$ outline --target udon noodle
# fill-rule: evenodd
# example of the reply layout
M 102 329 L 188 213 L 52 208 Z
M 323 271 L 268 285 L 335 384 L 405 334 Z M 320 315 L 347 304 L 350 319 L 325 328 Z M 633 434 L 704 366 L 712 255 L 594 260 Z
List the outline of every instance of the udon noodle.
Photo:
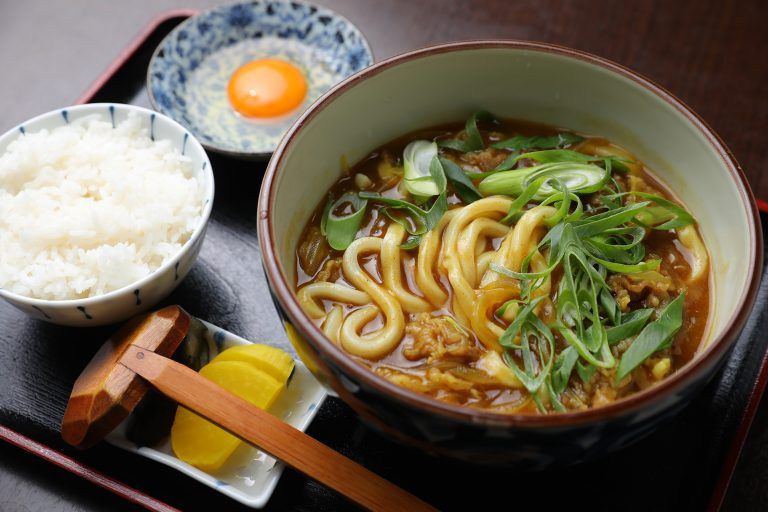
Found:
M 343 175 L 307 225 L 297 252 L 297 295 L 302 307 L 330 339 L 363 365 L 392 382 L 443 401 L 506 413 L 548 413 L 599 407 L 649 387 L 669 376 L 694 356 L 705 334 L 709 308 L 709 258 L 694 219 L 631 153 L 608 141 L 523 122 L 501 121 L 483 113 L 472 117 L 464 127 L 438 127 L 411 134 L 377 149 Z

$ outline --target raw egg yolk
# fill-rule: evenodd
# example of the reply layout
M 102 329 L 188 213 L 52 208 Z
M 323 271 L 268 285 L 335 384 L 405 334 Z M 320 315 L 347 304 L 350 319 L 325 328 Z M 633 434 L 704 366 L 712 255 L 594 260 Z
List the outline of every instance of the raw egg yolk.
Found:
M 246 117 L 272 117 L 287 113 L 299 106 L 306 95 L 307 89 L 307 84 L 301 72 L 295 65 L 280 59 L 267 58 L 252 61 L 242 66 L 233 73 L 228 85 L 228 96 L 230 103 L 235 110 Z

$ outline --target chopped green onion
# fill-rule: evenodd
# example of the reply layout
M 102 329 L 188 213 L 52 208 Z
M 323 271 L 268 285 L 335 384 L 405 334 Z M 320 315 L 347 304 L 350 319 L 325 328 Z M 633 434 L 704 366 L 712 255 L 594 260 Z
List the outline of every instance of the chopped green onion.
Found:
M 665 307 L 657 319 L 646 326 L 623 354 L 619 363 L 616 378 L 617 383 L 657 351 L 669 346 L 673 338 L 682 326 L 683 309 L 685 297 L 685 291 Z
M 418 247 L 422 239 L 422 235 L 409 235 L 406 241 L 401 244 L 400 248 L 404 250 L 410 250 Z
M 557 134 L 553 136 L 539 136 L 527 137 L 520 135 L 492 144 L 491 147 L 501 149 L 505 149 L 513 151 L 519 151 L 529 149 L 551 149 L 569 146 L 582 141 L 583 137 L 570 133 L 566 132 Z
M 438 142 L 439 146 L 465 153 L 484 149 L 485 145 L 481 134 L 477 126 L 478 120 L 495 120 L 493 115 L 485 111 L 478 111 L 468 118 L 465 127 L 466 139 L 456 139 L 442 140 Z
M 599 355 L 602 359 L 598 359 L 573 332 L 570 328 L 562 326 L 557 329 L 568 344 L 576 349 L 582 358 L 592 365 L 603 368 L 612 368 L 615 364 L 615 360 L 608 346 L 607 342 L 599 347 Z
M 384 197 L 375 192 L 359 192 L 358 195 L 363 199 L 388 205 L 383 212 L 394 221 L 402 225 L 410 235 L 423 235 L 435 227 L 447 210 L 447 201 L 445 193 L 441 193 L 432 205 L 429 210 L 424 210 L 413 204 L 403 200 Z M 394 215 L 391 210 L 403 210 L 408 216 L 407 220 Z
M 643 223 L 652 227 L 657 230 L 665 230 L 678 229 L 696 223 L 694 217 L 684 209 L 677 204 L 673 202 L 656 195 L 640 192 L 630 192 L 630 194 L 649 200 L 658 205 L 657 208 L 645 210 L 650 214 L 644 218 L 642 214 L 637 218 Z
M 545 177 L 541 177 L 528 185 L 511 204 L 507 214 L 501 221 L 503 223 L 507 223 L 515 221 L 518 219 L 518 214 L 522 213 L 523 207 L 533 200 L 534 197 L 545 181 L 550 178 Z
M 583 207 L 578 196 L 570 193 L 566 183 L 562 182 L 559 178 L 554 178 L 556 187 L 560 192 L 551 195 L 540 204 L 544 205 L 555 204 L 559 202 L 560 204 L 555 214 L 546 219 L 546 223 L 551 227 L 557 224 L 570 215 L 570 207 L 572 201 L 576 201 L 577 205 L 576 211 L 579 216 Z
M 333 249 L 341 251 L 345 250 L 354 240 L 364 217 L 367 204 L 367 200 L 352 192 L 343 195 L 335 201 L 329 200 L 325 208 L 321 222 L 321 233 L 326 237 L 329 244 Z M 338 216 L 333 212 L 344 203 L 348 203 L 353 207 L 355 211 L 347 215 Z
M 494 312 L 494 316 L 500 318 L 504 316 L 508 308 L 513 304 L 518 304 L 522 302 L 522 301 L 515 299 L 510 299 L 504 303 Z
M 428 210 L 424 210 L 413 204 L 401 199 L 386 198 L 375 192 L 362 192 L 358 194 L 361 198 L 381 203 L 387 205 L 382 212 L 394 221 L 402 225 L 411 236 L 400 246 L 404 249 L 412 249 L 418 245 L 422 235 L 433 229 L 448 210 L 448 206 L 446 193 L 447 181 L 441 161 L 436 154 L 437 150 L 435 145 L 434 149 L 435 153 L 428 165 L 429 183 L 437 192 L 438 196 Z M 422 150 L 417 147 L 413 152 L 421 154 L 418 158 L 421 166 L 425 164 L 420 161 L 427 145 L 421 145 Z M 403 218 L 394 214 L 392 210 L 400 210 L 406 213 L 407 217 Z M 422 184 L 428 183 L 420 178 L 410 182 Z M 406 165 L 406 175 L 409 167 Z M 404 152 L 408 155 L 408 148 Z M 415 143 L 411 143 L 409 148 Z
M 542 200 L 559 191 L 552 182 L 557 178 L 573 193 L 584 194 L 595 192 L 601 189 L 610 177 L 606 170 L 593 164 L 583 164 L 567 162 L 549 163 L 527 168 L 499 172 L 485 178 L 478 186 L 479 191 L 484 195 L 504 194 L 516 197 L 520 196 L 527 187 L 543 178 L 548 178 L 541 183 L 531 199 Z
M 439 184 L 434 181 L 430 168 L 434 159 L 437 157 L 438 152 L 437 143 L 424 140 L 417 140 L 408 144 L 405 149 L 403 154 L 404 166 L 404 184 L 406 189 L 415 196 L 428 197 L 434 196 L 440 194 Z
M 509 163 L 515 163 L 520 160 L 525 159 L 530 159 L 540 163 L 555 163 L 559 162 L 590 163 L 604 159 L 600 157 L 596 157 L 575 151 L 564 149 L 551 149 L 524 153 L 517 155 Z
M 607 328 L 608 344 L 613 345 L 617 344 L 621 341 L 636 335 L 642 330 L 653 313 L 654 309 L 650 308 L 634 310 L 623 316 L 621 324 L 613 327 Z
M 648 207 L 642 212 L 637 215 L 635 222 L 643 226 L 658 230 L 665 230 L 678 229 L 692 224 L 696 224 L 696 220 L 692 215 L 679 205 L 675 203 L 657 195 L 637 191 L 609 194 L 602 197 L 604 205 L 628 195 L 636 196 L 647 200 L 643 204 L 647 205 L 653 203 L 657 206 Z
M 533 308 L 544 298 L 540 297 L 532 301 L 521 310 L 502 336 L 499 343 L 507 349 L 503 355 L 503 359 L 518 379 L 526 388 L 541 411 L 546 412 L 545 408 L 536 394 L 542 385 L 548 381 L 555 358 L 554 351 L 554 337 L 549 327 L 544 324 L 533 312 Z M 509 349 L 519 350 L 523 365 L 522 370 L 511 356 Z M 519 332 L 520 338 L 520 344 L 515 344 L 514 339 Z M 535 344 L 535 351 L 531 349 L 531 343 Z
M 501 171 L 498 168 L 493 170 L 484 172 L 480 172 L 464 171 L 465 174 L 470 180 L 475 181 L 480 180 L 492 175 L 496 174 Z
M 514 340 L 520 332 L 524 324 L 529 321 L 531 316 L 534 316 L 533 311 L 538 304 L 545 297 L 538 297 L 527 304 L 523 309 L 519 311 L 515 319 L 507 328 L 499 339 L 499 344 L 508 348 L 521 348 L 521 346 L 514 343 Z
M 611 292 L 607 287 L 601 287 L 599 298 L 600 304 L 603 308 L 609 321 L 614 325 L 619 325 L 622 321 L 623 316 L 620 310 L 615 298 Z M 606 337 L 607 335 L 607 327 L 606 329 Z
M 566 388 L 573 370 L 579 358 L 579 354 L 574 347 L 569 346 L 562 350 L 555 360 L 552 372 L 552 390 L 558 395 L 562 393 Z
M 482 174 L 491 175 L 498 171 L 509 170 L 513 168 L 517 162 L 519 158 L 519 153 L 515 152 L 511 152 L 504 160 L 491 171 Z
M 597 367 L 589 364 L 584 365 L 578 360 L 576 367 L 577 373 L 584 384 L 588 384 L 592 379 L 597 370 Z
M 511 278 L 523 281 L 528 281 L 543 278 L 549 275 L 554 269 L 559 262 L 558 260 L 555 264 L 540 272 L 530 273 L 516 272 L 495 263 L 490 263 L 489 269 L 493 271 Z
M 558 395 L 553 388 L 552 383 L 551 377 L 546 380 L 546 385 L 552 407 L 557 412 L 566 412 L 566 408 L 561 401 Z
M 615 273 L 627 274 L 631 274 L 653 270 L 657 270 L 660 266 L 661 260 L 659 259 L 650 260 L 632 265 L 625 264 L 608 261 L 592 256 L 593 260 L 602 265 L 608 270 Z
M 606 157 L 590 155 L 575 151 L 566 149 L 552 149 L 529 152 L 518 155 L 511 155 L 504 161 L 502 165 L 508 165 L 510 169 L 518 160 L 529 159 L 541 163 L 571 162 L 584 163 L 603 162 L 606 170 L 610 171 L 613 168 L 623 172 L 629 171 L 625 163 L 634 163 L 624 158 L 613 156 Z
M 645 236 L 645 230 L 639 226 L 632 226 L 623 228 L 611 228 L 604 231 L 603 234 L 593 236 L 585 240 L 585 245 L 594 256 L 604 259 L 626 264 L 635 264 L 641 262 L 645 255 L 645 249 L 641 242 Z
M 643 202 L 641 203 L 636 203 L 588 217 L 574 223 L 575 230 L 578 237 L 583 239 L 602 234 L 607 230 L 624 225 L 632 219 L 650 203 Z
M 482 196 L 476 188 L 470 179 L 456 163 L 446 158 L 439 158 L 439 161 L 442 166 L 446 178 L 450 181 L 459 197 L 466 203 L 471 203 L 482 198 Z

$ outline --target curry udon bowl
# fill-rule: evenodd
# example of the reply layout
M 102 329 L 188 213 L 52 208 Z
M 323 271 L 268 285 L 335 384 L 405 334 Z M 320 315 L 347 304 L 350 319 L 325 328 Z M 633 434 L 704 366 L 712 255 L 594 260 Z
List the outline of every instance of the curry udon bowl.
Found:
M 711 129 L 680 101 L 656 85 L 617 64 L 578 51 L 543 44 L 507 41 L 483 41 L 447 44 L 405 54 L 374 65 L 335 87 L 318 101 L 293 126 L 271 159 L 260 194 L 258 232 L 266 271 L 276 303 L 293 343 L 308 367 L 377 430 L 429 452 L 480 463 L 501 463 L 527 469 L 582 461 L 625 446 L 649 433 L 682 408 L 718 370 L 747 319 L 757 290 L 762 252 L 762 239 L 752 193 L 735 159 Z M 532 121 L 605 137 L 636 154 L 698 219 L 700 232 L 710 252 L 712 273 L 709 328 L 694 359 L 660 383 L 601 408 L 547 415 L 501 414 L 442 402 L 395 385 L 355 361 L 328 339 L 303 311 L 296 299 L 296 248 L 304 226 L 340 175 L 342 161 L 354 163 L 390 140 L 422 128 L 460 121 L 480 108 L 502 117 Z

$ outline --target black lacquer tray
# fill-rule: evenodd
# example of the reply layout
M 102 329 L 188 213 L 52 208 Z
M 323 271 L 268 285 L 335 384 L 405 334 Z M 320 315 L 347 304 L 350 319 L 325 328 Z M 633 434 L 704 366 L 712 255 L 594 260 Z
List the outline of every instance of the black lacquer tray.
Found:
M 364 426 L 347 406 L 333 397 L 326 401 L 307 433 L 444 510 L 528 506 L 549 508 L 588 506 L 593 509 L 659 510 L 716 508 L 720 504 L 768 376 L 765 356 L 768 345 L 768 281 L 764 276 L 752 316 L 724 367 L 703 393 L 670 423 L 635 446 L 597 462 L 547 472 L 522 474 L 438 460 L 386 440 Z M 112 489 L 125 497 L 156 509 L 163 502 L 183 510 L 211 509 L 246 510 L 243 506 L 165 466 L 104 444 L 83 453 L 68 447 L 60 440 L 59 425 L 74 379 L 114 328 L 73 329 L 44 324 L 0 303 L 0 437 L 39 455 L 59 452 L 75 460 L 67 468 L 95 482 L 99 477 L 84 472 L 81 464 L 136 490 Z M 262 269 L 256 236 L 257 198 L 265 164 L 240 162 L 211 155 L 217 187 L 214 208 L 202 254 L 187 278 L 165 303 L 178 303 L 193 314 L 253 341 L 267 341 L 292 351 L 273 306 Z M 144 76 L 152 52 L 161 39 L 192 12 L 175 12 L 155 21 L 80 100 L 84 101 L 132 103 L 149 107 Z M 267 510 L 344 510 L 352 507 L 341 498 L 295 472 L 286 469 Z

